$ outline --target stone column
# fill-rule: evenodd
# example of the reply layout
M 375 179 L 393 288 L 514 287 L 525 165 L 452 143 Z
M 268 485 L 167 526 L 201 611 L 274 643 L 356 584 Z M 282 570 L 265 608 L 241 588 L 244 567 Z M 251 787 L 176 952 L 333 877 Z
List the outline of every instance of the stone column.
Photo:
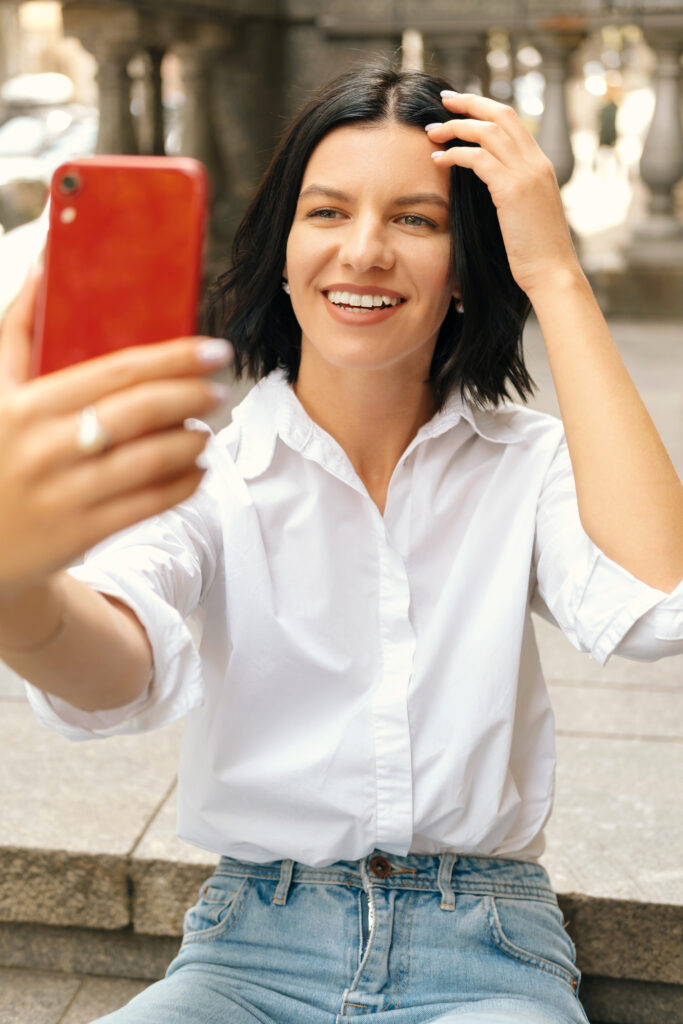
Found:
M 282 72 L 284 87 L 283 111 L 288 115 L 297 110 L 316 88 L 340 74 L 379 56 L 399 55 L 402 39 L 402 28 L 387 18 L 374 21 L 369 17 L 362 18 L 358 12 L 350 9 L 347 17 L 337 12 L 333 5 L 328 4 L 324 15 L 290 23 L 282 31 Z
M 228 45 L 220 46 L 226 37 L 220 24 L 207 24 L 195 28 L 191 41 L 178 42 L 173 47 L 181 61 L 185 99 L 181 120 L 180 153 L 201 161 L 208 171 L 210 215 L 205 247 L 204 268 L 206 279 L 210 280 L 225 266 L 225 256 L 235 224 L 233 213 L 234 203 L 232 198 L 234 183 L 218 140 L 219 129 L 215 113 L 215 71 L 217 62 L 233 59 Z
M 130 46 L 116 43 L 109 45 L 100 41 L 92 50 L 99 64 L 96 76 L 99 92 L 99 125 L 96 149 L 97 153 L 124 154 L 135 154 L 138 149 L 131 112 L 131 79 L 128 73 L 127 65 L 134 52 Z
M 545 77 L 544 109 L 536 141 L 553 164 L 560 188 L 568 182 L 574 170 L 574 158 L 571 143 L 565 86 L 569 72 L 569 65 L 572 53 L 582 40 L 583 33 L 557 32 L 533 34 L 533 43 L 544 58 L 540 69 Z
M 0 82 L 4 82 L 8 78 L 20 73 L 20 33 L 18 13 L 18 4 L 12 3 L 0 2 Z
M 485 32 L 466 32 L 432 35 L 428 32 L 423 33 L 424 43 L 425 68 L 444 78 L 459 92 L 466 92 L 468 84 L 475 75 L 481 79 L 482 93 L 488 95 L 490 77 L 485 59 L 487 36 Z M 482 72 L 482 65 L 486 66 L 486 72 Z
M 264 19 L 236 24 L 234 48 L 215 61 L 213 76 L 214 110 L 218 145 L 233 186 L 232 192 L 237 206 L 244 207 L 267 164 L 276 139 L 282 128 L 283 83 L 281 69 L 281 25 Z
M 210 178 L 212 199 L 225 191 L 225 168 L 217 142 L 213 111 L 212 75 L 219 52 L 211 47 L 196 43 L 182 43 L 173 47 L 181 59 L 185 99 L 182 116 L 181 141 L 181 154 L 199 159 L 206 167 Z
M 143 55 L 143 68 L 141 77 L 142 81 L 144 101 L 144 108 L 141 116 L 139 132 L 140 146 L 140 153 L 151 155 L 164 155 L 164 131 L 161 68 L 164 52 L 161 47 L 148 47 Z
M 646 38 L 656 52 L 657 62 L 654 73 L 655 107 L 652 121 L 645 141 L 640 163 L 641 178 L 651 189 L 648 212 L 645 219 L 636 225 L 631 239 L 623 252 L 630 266 L 683 266 L 683 228 L 674 211 L 673 189 L 683 174 L 683 134 L 680 105 L 682 36 L 679 31 L 646 30 Z
M 366 63 L 371 63 L 379 58 L 396 57 L 399 65 L 402 40 L 402 33 L 390 34 L 387 30 L 373 35 L 366 32 L 358 35 L 329 35 L 327 42 L 328 63 L 318 84 L 323 84 L 336 76 Z
M 128 64 L 131 58 L 144 49 L 148 39 L 148 18 L 142 16 L 137 8 L 129 4 L 74 4 L 65 2 L 62 7 L 64 35 L 77 37 L 86 49 L 92 53 L 98 62 L 97 80 L 99 92 L 99 131 L 96 149 L 100 153 L 136 154 L 138 147 L 131 112 L 131 79 L 128 72 Z

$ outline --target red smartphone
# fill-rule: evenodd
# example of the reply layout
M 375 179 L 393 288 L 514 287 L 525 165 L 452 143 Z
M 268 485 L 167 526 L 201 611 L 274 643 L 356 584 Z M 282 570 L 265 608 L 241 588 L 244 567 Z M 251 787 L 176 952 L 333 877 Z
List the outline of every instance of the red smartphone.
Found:
M 151 343 L 196 333 L 201 267 L 208 192 L 205 167 L 191 158 L 114 156 L 76 158 L 59 167 L 52 178 L 49 223 L 42 287 L 37 302 L 31 374 L 37 376 L 131 345 Z

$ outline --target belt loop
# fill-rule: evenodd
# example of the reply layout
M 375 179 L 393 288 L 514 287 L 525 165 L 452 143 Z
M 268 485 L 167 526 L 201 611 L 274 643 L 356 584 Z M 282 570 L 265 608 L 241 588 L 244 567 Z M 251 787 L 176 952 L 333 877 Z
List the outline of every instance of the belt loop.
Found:
M 280 876 L 278 885 L 272 901 L 273 904 L 282 905 L 286 904 L 289 888 L 291 883 L 294 863 L 291 859 L 281 861 Z
M 438 883 L 442 898 L 440 905 L 440 909 L 450 911 L 455 910 L 455 896 L 451 884 L 451 880 L 453 868 L 457 860 L 457 855 L 453 853 L 443 853 L 440 857 L 440 861 L 438 875 Z

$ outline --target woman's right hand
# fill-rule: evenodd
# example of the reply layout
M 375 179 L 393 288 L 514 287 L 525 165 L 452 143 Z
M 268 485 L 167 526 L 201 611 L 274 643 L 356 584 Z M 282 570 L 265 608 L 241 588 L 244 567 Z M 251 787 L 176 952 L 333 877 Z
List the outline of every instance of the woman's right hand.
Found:
M 45 582 L 52 574 L 76 560 L 87 549 L 120 529 L 167 509 L 193 494 L 205 472 L 195 464 L 209 434 L 184 427 L 186 418 L 204 416 L 226 399 L 225 391 L 203 378 L 231 361 L 232 353 L 229 343 L 202 338 L 185 338 L 122 350 L 28 381 L 28 360 L 37 281 L 33 275 L 5 316 L 0 336 L 0 598 Z M 79 413 L 85 406 L 95 406 L 99 420 L 111 438 L 111 446 L 100 454 L 85 455 L 78 446 Z

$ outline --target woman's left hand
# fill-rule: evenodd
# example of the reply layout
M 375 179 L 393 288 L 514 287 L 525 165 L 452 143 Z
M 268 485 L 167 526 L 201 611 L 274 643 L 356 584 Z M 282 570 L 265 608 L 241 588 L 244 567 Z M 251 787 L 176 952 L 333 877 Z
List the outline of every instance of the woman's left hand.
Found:
M 430 129 L 427 134 L 432 143 L 443 144 L 454 139 L 477 143 L 477 147 L 454 146 L 444 151 L 436 151 L 432 154 L 438 166 L 470 168 L 486 184 L 496 209 L 512 275 L 522 290 L 532 299 L 534 291 L 545 286 L 560 272 L 581 270 L 571 238 L 553 165 L 540 148 L 513 108 L 488 98 L 472 94 L 448 93 L 441 98 L 449 112 L 466 115 L 467 119 L 450 120 Z
M 31 356 L 31 344 L 36 301 L 42 275 L 42 271 L 37 267 L 32 267 L 18 295 L 10 306 L 1 322 L 0 341 L 0 396 L 29 380 Z

